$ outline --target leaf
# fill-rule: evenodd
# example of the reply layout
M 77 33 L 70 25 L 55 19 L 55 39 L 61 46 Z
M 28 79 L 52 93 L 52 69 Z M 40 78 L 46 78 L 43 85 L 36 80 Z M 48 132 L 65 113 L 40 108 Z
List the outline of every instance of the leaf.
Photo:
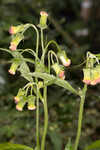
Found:
M 32 76 L 28 73 L 30 73 L 29 67 L 28 67 L 27 63 L 23 62 L 20 66 L 19 71 L 21 72 L 21 76 L 22 76 L 27 80 L 32 82 L 33 81 Z
M 100 150 L 100 140 L 98 140 L 94 142 L 90 145 L 85 147 L 87 148 L 83 149 L 85 150 L 98 150 L 96 149 Z
M 27 146 L 19 144 L 5 143 L 1 144 L 0 145 L 0 149 L 3 150 L 33 150 L 33 149 Z
M 22 60 L 22 64 L 20 66 L 19 71 L 21 72 L 21 76 L 22 76 L 27 80 L 32 82 L 33 80 L 31 76 L 30 74 L 29 76 L 30 70 L 26 62 L 25 61 L 25 60 L 21 54 L 17 51 L 14 51 L 13 53 L 13 57 L 16 58 L 18 58 Z M 29 61 L 29 59 L 26 59 L 26 61 Z
M 77 91 L 66 81 L 58 78 L 52 75 L 50 75 L 46 73 L 34 72 L 35 73 L 30 73 L 31 76 L 32 74 L 32 76 L 44 79 L 46 81 L 53 81 L 54 79 L 54 84 L 55 84 L 64 88 L 73 93 L 77 95 L 79 95 Z

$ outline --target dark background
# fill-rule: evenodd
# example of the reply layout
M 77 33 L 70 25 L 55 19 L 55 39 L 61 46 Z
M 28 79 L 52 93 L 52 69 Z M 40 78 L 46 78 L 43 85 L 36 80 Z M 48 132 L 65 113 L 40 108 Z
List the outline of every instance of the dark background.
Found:
M 90 51 L 94 53 L 100 53 L 100 4 L 99 0 L 92 2 L 92 6 L 88 9 L 84 9 L 81 7 L 83 0 L 18 0 L 0 0 L 0 47 L 8 48 L 11 38 L 8 31 L 11 25 L 16 25 L 24 23 L 32 23 L 36 25 L 39 23 L 39 14 L 41 10 L 45 10 L 49 13 L 48 28 L 45 33 L 46 33 L 46 38 L 48 41 L 52 39 L 57 41 L 60 46 L 65 49 L 68 55 L 72 62 L 71 66 L 66 71 L 66 79 L 75 87 L 83 87 L 82 79 L 83 79 L 82 69 L 85 65 L 80 65 L 85 59 L 86 52 Z M 11 64 L 8 64 L 8 60 L 10 60 L 10 56 L 5 52 L 0 51 L 0 143 L 5 142 L 10 142 L 29 145 L 31 147 L 34 142 L 35 145 L 35 111 L 29 111 L 25 109 L 23 112 L 19 112 L 15 109 L 15 105 L 13 99 L 17 92 L 19 88 L 23 86 L 26 82 L 18 73 L 14 76 L 9 75 L 8 70 Z M 77 124 L 79 105 L 80 99 L 76 96 L 59 87 L 53 86 L 48 88 L 48 96 L 49 118 L 49 125 L 47 139 L 47 150 L 51 149 L 52 144 L 52 150 L 59 150 L 63 149 L 70 136 L 73 144 L 75 139 L 77 128 Z M 82 135 L 80 141 L 80 149 L 82 149 L 93 141 L 100 139 L 100 84 L 93 87 L 89 86 L 86 98 L 84 115 L 82 131 Z M 35 33 L 31 30 L 27 31 L 25 40 L 19 46 L 19 48 L 33 48 L 35 45 Z M 43 113 L 42 104 L 40 104 L 40 120 L 41 124 L 40 129 L 40 134 L 42 134 L 43 124 Z

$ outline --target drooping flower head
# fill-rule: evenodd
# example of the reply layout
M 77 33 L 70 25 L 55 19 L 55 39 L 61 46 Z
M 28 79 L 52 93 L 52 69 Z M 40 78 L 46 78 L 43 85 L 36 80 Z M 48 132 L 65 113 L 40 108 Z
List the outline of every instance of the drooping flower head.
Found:
M 61 66 L 56 63 L 52 65 L 52 67 L 58 77 L 64 80 L 65 78 L 64 70 L 63 70 Z
M 23 34 L 18 33 L 17 35 L 16 33 L 15 37 L 14 35 L 10 44 L 9 50 L 10 49 L 13 51 L 17 49 L 17 47 L 21 40 L 25 39 L 24 38 Z
M 88 85 L 91 83 L 91 71 L 88 67 L 88 70 L 86 67 L 84 70 L 83 68 L 84 77 L 83 82 Z
M 25 96 L 25 91 L 23 89 L 19 89 L 18 94 L 14 97 L 15 103 L 17 103 L 22 99 L 23 99 L 24 94 Z
M 35 110 L 36 109 L 35 102 L 35 98 L 36 100 L 35 96 L 31 95 L 29 95 L 28 98 L 28 110 Z
M 27 97 L 23 96 L 23 99 L 17 103 L 16 108 L 18 111 L 22 111 L 24 106 L 25 106 L 25 105 L 27 101 L 26 102 L 26 98 Z
M 71 61 L 67 56 L 65 52 L 66 51 L 60 51 L 62 52 L 58 52 L 58 54 L 57 54 L 63 65 L 66 67 L 70 66 L 71 62 Z
M 19 61 L 14 61 L 11 66 L 9 70 L 8 71 L 11 75 L 15 75 L 17 69 L 21 62 Z
M 25 25 L 19 25 L 17 26 L 11 26 L 9 30 L 9 33 L 12 34 L 12 35 L 23 31 L 25 27 Z

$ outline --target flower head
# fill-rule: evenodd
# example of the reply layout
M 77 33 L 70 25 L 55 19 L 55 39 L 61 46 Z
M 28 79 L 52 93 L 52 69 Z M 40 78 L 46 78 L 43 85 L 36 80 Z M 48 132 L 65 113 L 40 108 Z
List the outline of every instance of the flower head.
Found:
M 23 99 L 24 94 L 25 96 L 25 91 L 23 89 L 19 89 L 18 94 L 14 97 L 15 103 L 17 103 L 22 99 Z
M 43 29 L 47 28 L 47 19 L 48 15 L 47 12 L 43 11 L 40 12 L 41 17 L 40 18 L 40 22 L 38 26 Z
M 35 102 L 35 96 L 31 95 L 29 95 L 28 98 L 28 110 L 35 110 L 36 109 Z
M 16 50 L 18 45 L 23 38 L 24 40 L 24 36 L 21 34 L 19 33 L 14 36 L 13 37 L 11 42 L 9 48 L 10 49 L 13 51 Z
M 58 52 L 58 54 L 57 54 L 62 63 L 65 67 L 68 67 L 71 63 L 71 61 L 67 56 L 65 52 L 66 51 L 60 51 L 62 52 Z
M 89 69 L 83 69 L 84 77 L 83 82 L 88 85 L 91 83 L 91 70 Z
M 52 67 L 58 77 L 64 80 L 65 78 L 65 76 L 64 71 L 62 67 L 56 63 L 53 65 L 52 66 Z
M 22 111 L 24 106 L 25 106 L 25 105 L 27 101 L 27 97 L 26 96 L 22 96 L 24 97 L 18 102 L 17 103 L 16 108 L 18 111 Z
M 23 31 L 24 29 L 24 25 L 19 25 L 17 26 L 11 26 L 9 30 L 10 35 L 11 34 L 15 34 Z
M 14 62 L 13 62 L 9 70 L 8 71 L 11 75 L 15 75 L 17 69 L 20 64 L 20 61 L 16 61 Z

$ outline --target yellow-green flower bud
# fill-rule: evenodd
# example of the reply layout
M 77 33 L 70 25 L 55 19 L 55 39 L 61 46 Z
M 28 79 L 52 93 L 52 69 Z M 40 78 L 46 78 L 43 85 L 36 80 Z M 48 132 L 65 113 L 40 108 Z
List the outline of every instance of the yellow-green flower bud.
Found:
M 16 33 L 15 37 L 14 35 L 10 44 L 9 50 L 10 48 L 12 51 L 16 50 L 17 47 L 21 40 L 25 39 L 24 38 L 23 34 L 18 33 L 17 35 Z
M 17 69 L 20 64 L 20 61 L 14 61 L 11 66 L 9 70 L 8 71 L 10 74 L 15 75 Z
M 88 85 L 91 83 L 91 69 L 89 69 L 85 68 L 87 69 L 83 69 L 84 77 L 83 82 Z
M 52 66 L 52 67 L 58 77 L 64 80 L 65 78 L 64 70 L 63 70 L 61 66 L 56 63 L 53 65 Z
M 19 89 L 18 93 L 14 98 L 15 102 L 17 103 L 22 99 L 25 94 L 25 91 L 23 89 Z
M 35 102 L 35 96 L 31 95 L 29 95 L 28 98 L 28 110 L 35 110 L 36 109 Z
M 62 52 L 58 52 L 58 54 L 57 54 L 62 63 L 65 67 L 68 67 L 71 63 L 71 61 L 67 56 L 65 52 L 66 51 L 60 51 Z
M 44 86 L 42 81 L 39 81 L 38 84 L 38 88 L 40 88 L 38 89 L 43 88 L 43 86 Z
M 48 15 L 47 12 L 43 11 L 41 11 L 40 14 L 41 15 L 40 20 L 40 24 L 38 26 L 43 29 L 47 28 L 47 19 Z
M 25 25 L 19 25 L 17 26 L 11 26 L 9 30 L 10 35 L 11 34 L 15 34 L 23 31 L 25 27 Z
M 23 96 L 22 100 L 17 103 L 16 108 L 18 111 L 22 111 L 24 106 L 25 106 L 25 105 L 27 101 L 26 102 L 26 98 L 27 97 Z

